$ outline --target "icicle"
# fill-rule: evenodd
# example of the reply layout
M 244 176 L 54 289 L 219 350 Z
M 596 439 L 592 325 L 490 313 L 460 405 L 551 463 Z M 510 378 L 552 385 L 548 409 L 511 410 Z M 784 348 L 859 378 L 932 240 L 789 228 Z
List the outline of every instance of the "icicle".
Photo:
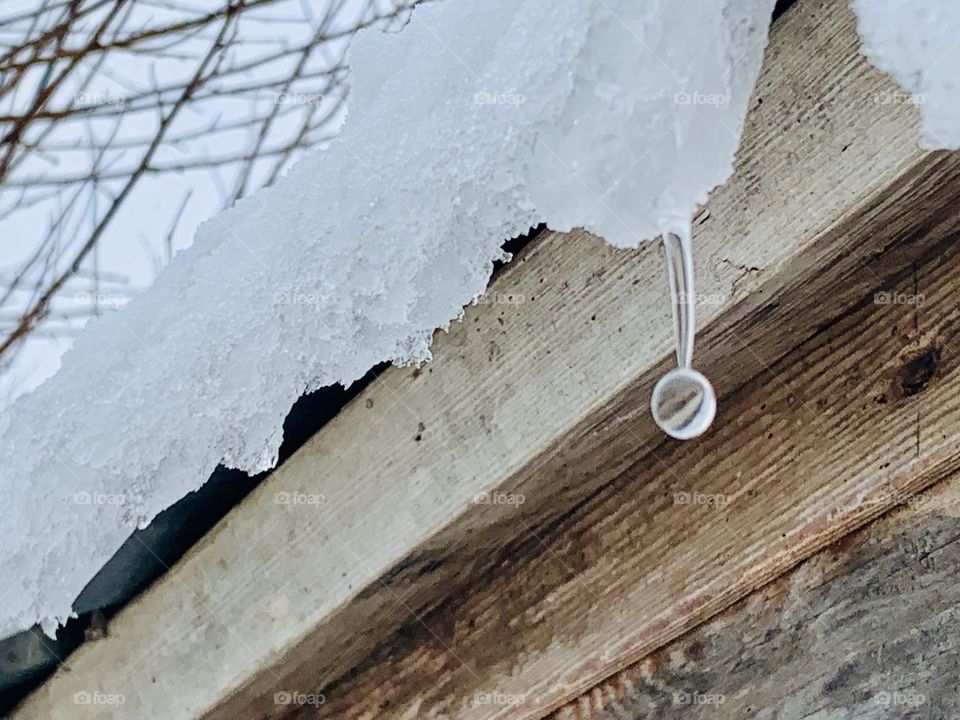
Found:
M 694 345 L 696 295 L 689 222 L 674 225 L 662 234 L 666 257 L 676 343 L 677 367 L 664 375 L 655 385 L 651 400 L 651 411 L 657 425 L 668 435 L 676 439 L 685 440 L 699 436 L 712 424 L 716 410 L 716 399 L 713 387 L 705 376 L 691 367 Z

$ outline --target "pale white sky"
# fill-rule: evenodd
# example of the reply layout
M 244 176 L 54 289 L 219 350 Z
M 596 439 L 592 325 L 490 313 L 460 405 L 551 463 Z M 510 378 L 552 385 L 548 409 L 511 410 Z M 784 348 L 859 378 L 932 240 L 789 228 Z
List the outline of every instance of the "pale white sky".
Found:
M 182 203 L 183 211 L 170 240 L 174 252 L 190 245 L 197 227 L 226 204 L 241 164 L 232 163 L 215 168 L 193 169 L 143 177 L 111 223 L 93 255 L 83 264 L 86 271 L 69 283 L 50 314 L 61 319 L 37 332 L 24 346 L 7 372 L 0 374 L 0 407 L 38 385 L 58 370 L 60 358 L 87 320 L 72 316 L 88 314 L 95 295 L 103 313 L 123 305 L 125 297 L 147 289 L 165 263 L 168 233 Z M 94 119 L 61 123 L 45 141 L 52 151 L 28 158 L 0 189 L 0 212 L 14 206 L 16 210 L 0 218 L 0 278 L 9 280 L 40 243 L 60 207 L 69 202 L 78 187 L 39 187 L 29 192 L 50 197 L 31 206 L 23 203 L 17 183 L 86 174 L 93 152 L 81 146 L 103 142 L 115 128 L 117 117 L 108 115 Z M 143 53 L 111 53 L 82 93 L 75 84 L 56 96 L 55 108 L 81 95 L 80 101 L 115 104 L 155 84 L 162 87 L 189 76 L 196 70 L 196 61 Z M 250 62 L 308 42 L 330 0 L 282 0 L 244 15 L 232 57 L 234 62 Z M 296 136 L 309 105 L 317 105 L 315 117 L 321 117 L 334 101 L 323 94 L 325 80 L 315 74 L 336 64 L 345 42 L 339 41 L 315 53 L 306 75 L 285 98 L 265 147 L 281 147 Z M 230 97 L 215 97 L 198 102 L 180 114 L 167 135 L 173 138 L 267 114 L 278 101 L 276 85 Z M 259 126 L 201 133 L 201 137 L 162 147 L 152 163 L 156 165 L 175 165 L 228 156 L 251 146 Z M 85 192 L 60 230 L 58 242 L 68 258 L 93 226 L 92 202 L 102 211 L 123 183 L 123 179 L 102 180 L 103 193 Z M 186 15 L 173 0 L 138 0 L 124 28 L 128 31 L 181 19 Z M 299 56 L 293 54 L 272 62 L 260 63 L 232 79 L 229 85 L 258 85 L 287 77 Z M 152 136 L 160 116 L 155 108 L 127 113 L 119 123 L 114 143 Z M 333 30 L 349 27 L 359 15 L 370 11 L 368 0 L 347 0 L 339 12 Z M 105 162 L 110 171 L 134 166 L 143 148 L 113 152 Z M 30 294 L 26 291 L 15 294 L 16 304 L 0 308 L 0 327 L 8 329 Z M 22 113 L 29 92 L 0 100 L 0 115 Z M 209 31 L 176 49 L 185 54 L 206 52 L 213 34 Z M 255 164 L 250 187 L 258 187 L 275 167 L 275 157 Z M 223 5 L 219 0 L 204 0 L 189 4 L 190 15 L 207 12 Z M 9 42 L 21 36 L 23 24 L 5 28 L 0 40 Z M 103 280 L 98 292 L 89 275 L 96 262 Z M 391 0 L 377 0 L 380 14 L 400 3 Z M 342 114 L 327 128 L 320 129 L 313 137 L 325 136 L 342 118 Z

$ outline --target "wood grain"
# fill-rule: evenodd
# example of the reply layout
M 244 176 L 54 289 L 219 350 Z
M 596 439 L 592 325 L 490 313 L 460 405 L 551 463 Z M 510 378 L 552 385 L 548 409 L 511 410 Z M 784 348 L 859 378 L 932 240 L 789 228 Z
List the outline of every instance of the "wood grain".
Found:
M 216 718 L 282 715 L 292 707 L 275 701 L 276 692 L 308 692 L 335 682 L 412 617 L 421 617 L 498 561 L 506 544 L 529 539 L 529 528 L 547 528 L 604 489 L 616 487 L 670 448 L 648 418 L 649 389 L 671 360 L 672 330 L 659 249 L 652 243 L 635 252 L 613 250 L 585 233 L 539 238 L 495 281 L 494 292 L 524 301 L 471 307 L 463 321 L 437 337 L 433 363 L 419 370 L 389 370 L 308 443 L 160 581 L 113 620 L 108 638 L 84 646 L 18 710 L 19 718 L 94 718 L 105 709 L 71 703 L 74 692 L 123 693 L 127 717 Z M 693 231 L 702 299 L 698 365 L 710 373 L 724 399 L 838 315 L 864 300 L 879 280 L 933 249 L 957 228 L 960 164 L 956 156 L 917 149 L 914 106 L 878 106 L 872 99 L 894 86 L 859 57 L 852 18 L 845 4 L 805 0 L 777 21 L 732 180 L 714 194 Z M 560 702 L 643 650 L 631 639 L 567 678 L 551 702 Z M 663 644 L 697 617 L 719 610 L 740 592 L 724 590 L 711 604 L 697 605 L 687 620 L 659 617 L 650 630 L 651 642 Z M 787 565 L 809 535 L 819 541 L 850 526 L 824 518 L 816 528 L 782 525 L 794 544 L 778 551 Z M 847 478 L 815 476 L 804 488 L 827 499 Z M 735 475 L 735 459 L 719 455 L 682 471 L 698 478 L 713 463 Z M 640 541 L 659 499 L 635 517 L 633 544 Z M 733 431 L 730 409 L 720 411 L 717 438 Z M 686 584 L 657 585 L 663 597 L 682 598 Z M 890 442 L 914 442 L 899 425 Z M 700 558 L 693 568 L 708 568 L 717 558 Z M 622 550 L 594 562 L 607 566 Z M 769 580 L 762 572 L 746 584 Z M 751 423 L 771 423 L 760 414 Z
M 960 616 L 960 476 L 956 475 L 913 498 L 904 506 L 814 555 L 795 569 L 742 600 L 712 620 L 648 655 L 552 715 L 550 720 L 622 720 L 726 717 L 787 720 L 810 718 L 841 718 L 848 720 L 959 718 L 960 714 Z
M 617 478 L 554 525 L 540 529 L 524 526 L 524 541 L 507 549 L 496 569 L 380 647 L 370 659 L 339 682 L 325 688 L 324 718 L 539 718 L 615 671 L 660 647 L 789 569 L 797 562 L 960 467 L 960 248 L 952 238 L 942 251 L 879 285 L 905 304 L 877 304 L 872 293 L 862 305 L 822 330 L 726 399 L 715 431 L 702 441 L 629 454 Z M 310 717 L 303 709 L 290 717 Z

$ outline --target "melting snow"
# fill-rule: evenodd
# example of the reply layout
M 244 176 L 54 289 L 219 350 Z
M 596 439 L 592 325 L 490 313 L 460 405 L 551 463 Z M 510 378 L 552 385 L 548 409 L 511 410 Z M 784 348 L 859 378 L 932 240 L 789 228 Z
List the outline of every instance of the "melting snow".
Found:
M 882 102 L 913 102 L 919 105 L 922 123 L 921 146 L 930 149 L 960 149 L 960 41 L 960 3 L 941 0 L 851 0 L 857 16 L 863 54 L 878 68 L 890 74 L 910 95 L 893 94 L 878 99 Z
M 115 313 L 90 323 L 55 376 L 0 418 L 0 494 L 4 589 L 0 636 L 41 621 L 48 633 L 69 616 L 73 599 L 134 528 L 204 482 L 219 462 L 253 472 L 270 468 L 276 460 L 283 419 L 299 395 L 335 382 L 349 384 L 381 360 L 414 364 L 428 359 L 432 333 L 460 316 L 464 306 L 483 292 L 503 242 L 542 222 L 562 230 L 582 225 L 621 247 L 656 237 L 665 223 L 686 222 L 710 190 L 729 176 L 749 98 L 761 61 L 774 0 L 690 0 L 684 3 L 630 0 L 483 0 L 420 5 L 402 34 L 363 33 L 353 41 L 351 112 L 341 135 L 329 150 L 304 160 L 277 183 L 202 226 L 193 246 L 176 257 L 154 288 Z

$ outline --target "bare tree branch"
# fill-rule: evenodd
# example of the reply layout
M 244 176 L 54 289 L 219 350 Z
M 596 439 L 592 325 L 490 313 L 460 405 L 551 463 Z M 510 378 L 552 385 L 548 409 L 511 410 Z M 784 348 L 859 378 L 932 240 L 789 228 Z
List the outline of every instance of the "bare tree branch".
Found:
M 206 199 L 194 192 L 199 177 L 219 188 L 223 205 L 275 180 L 285 167 L 302 153 L 331 139 L 344 115 L 347 69 L 343 61 L 347 39 L 360 28 L 395 21 L 418 0 L 366 0 L 362 6 L 342 0 L 222 0 L 218 6 L 201 11 L 183 0 L 26 0 L 35 6 L 29 13 L 19 10 L 0 18 L 0 178 L 3 188 L 0 227 L 19 249 L 15 265 L 0 263 L 0 373 L 9 367 L 27 338 L 72 337 L 85 318 L 103 311 L 102 294 L 120 300 L 132 295 L 128 276 L 99 249 L 106 235 L 117 245 L 116 221 L 122 209 L 145 192 L 137 188 L 177 174 L 185 183 L 167 219 L 124 241 L 152 263 L 169 263 L 188 214 L 195 224 L 197 203 Z M 70 303 L 66 292 L 92 297 L 90 303 Z M 46 227 L 38 232 L 38 211 L 47 215 Z

